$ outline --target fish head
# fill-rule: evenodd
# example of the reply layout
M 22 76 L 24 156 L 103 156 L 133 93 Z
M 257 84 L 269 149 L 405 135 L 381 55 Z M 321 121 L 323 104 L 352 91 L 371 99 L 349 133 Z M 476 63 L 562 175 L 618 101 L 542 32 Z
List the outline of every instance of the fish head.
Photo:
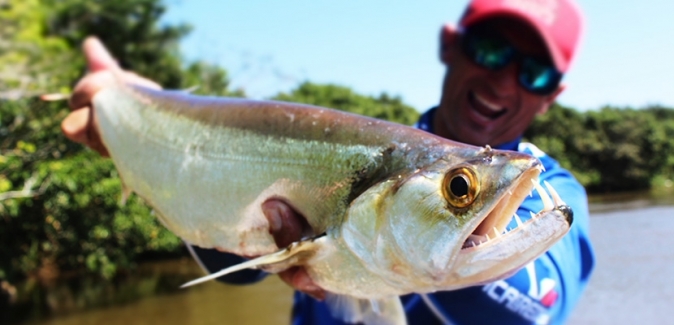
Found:
M 376 270 L 396 285 L 417 292 L 455 289 L 484 283 L 507 277 L 544 252 L 565 234 L 569 228 L 571 219 L 564 206 L 543 212 L 517 229 L 506 229 L 523 201 L 535 187 L 542 168 L 539 160 L 529 155 L 510 151 L 493 150 L 487 147 L 482 150 L 460 149 L 410 173 L 388 181 L 379 190 L 375 209 L 377 222 L 367 258 L 371 258 Z

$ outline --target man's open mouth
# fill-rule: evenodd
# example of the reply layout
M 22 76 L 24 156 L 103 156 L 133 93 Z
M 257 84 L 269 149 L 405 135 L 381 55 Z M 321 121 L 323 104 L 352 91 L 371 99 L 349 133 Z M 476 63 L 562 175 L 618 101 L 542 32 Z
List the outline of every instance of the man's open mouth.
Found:
M 474 109 L 477 113 L 485 118 L 492 120 L 496 119 L 506 113 L 507 109 L 504 107 L 490 101 L 489 100 L 473 91 L 468 93 L 469 101 Z

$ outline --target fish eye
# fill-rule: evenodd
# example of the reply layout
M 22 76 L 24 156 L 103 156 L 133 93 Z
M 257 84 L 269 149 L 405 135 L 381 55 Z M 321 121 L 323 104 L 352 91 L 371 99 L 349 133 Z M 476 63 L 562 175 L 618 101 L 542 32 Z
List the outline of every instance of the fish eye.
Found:
M 443 187 L 444 196 L 453 207 L 460 208 L 468 207 L 476 198 L 479 191 L 479 183 L 475 174 L 474 171 L 466 167 L 459 167 L 448 172 L 445 177 Z

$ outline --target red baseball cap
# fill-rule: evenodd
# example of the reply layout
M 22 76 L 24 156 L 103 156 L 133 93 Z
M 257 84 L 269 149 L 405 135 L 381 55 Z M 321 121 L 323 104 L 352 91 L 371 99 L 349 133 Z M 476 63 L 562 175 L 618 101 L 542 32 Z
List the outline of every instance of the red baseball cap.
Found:
M 508 17 L 521 20 L 531 25 L 541 36 L 546 44 L 556 68 L 563 72 L 567 71 L 575 51 L 578 46 L 582 30 L 583 20 L 580 10 L 573 0 L 473 0 L 464 13 L 459 23 L 464 28 L 482 20 L 494 17 Z

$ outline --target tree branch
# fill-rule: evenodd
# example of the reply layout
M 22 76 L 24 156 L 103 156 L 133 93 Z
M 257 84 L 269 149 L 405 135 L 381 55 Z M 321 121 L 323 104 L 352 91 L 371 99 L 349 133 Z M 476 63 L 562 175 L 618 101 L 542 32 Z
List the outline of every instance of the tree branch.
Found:
M 46 189 L 47 181 L 43 182 L 40 187 L 37 191 L 33 191 L 32 188 L 37 181 L 38 174 L 34 173 L 30 178 L 26 180 L 22 189 L 18 191 L 11 191 L 0 193 L 0 201 L 9 200 L 7 199 L 24 198 L 33 197 L 42 194 Z

